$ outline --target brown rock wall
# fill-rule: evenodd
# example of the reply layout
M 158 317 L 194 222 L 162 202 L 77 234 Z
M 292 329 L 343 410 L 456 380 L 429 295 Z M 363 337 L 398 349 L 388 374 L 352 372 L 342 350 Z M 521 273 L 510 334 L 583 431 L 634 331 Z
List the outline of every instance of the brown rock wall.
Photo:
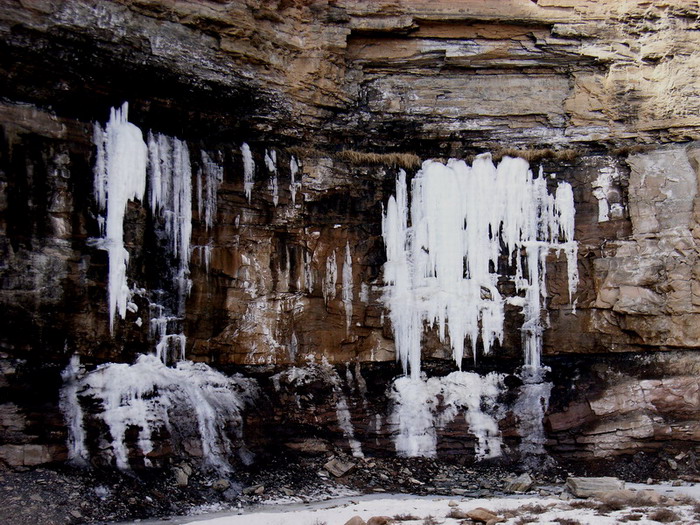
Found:
M 40 383 L 32 372 L 53 365 L 53 376 L 75 351 L 90 365 L 109 360 L 126 360 L 153 347 L 145 301 L 109 336 L 105 301 L 106 257 L 88 241 L 97 234 L 92 188 L 91 122 L 105 120 L 108 108 L 129 99 L 132 120 L 142 128 L 186 138 L 195 157 L 199 149 L 221 152 L 224 170 L 215 225 L 209 232 L 195 215 L 192 286 L 185 323 L 188 357 L 228 368 L 302 365 L 310 355 L 337 365 L 386 362 L 385 383 L 396 373 L 391 330 L 381 302 L 381 209 L 392 189 L 396 167 L 338 155 L 345 148 L 367 153 L 412 152 L 423 158 L 471 155 L 489 149 L 521 148 L 533 163 L 574 186 L 581 281 L 574 308 L 569 304 L 564 259 L 550 259 L 548 327 L 544 352 L 554 368 L 583 358 L 590 367 L 600 354 L 698 349 L 700 342 L 699 192 L 698 103 L 698 2 L 673 1 L 575 2 L 568 0 L 476 2 L 249 1 L 245 2 L 75 1 L 64 2 L 3 2 L 0 8 L 0 260 L 1 349 L 9 359 L 27 360 L 22 377 L 3 372 L 0 384 L 9 394 L 1 412 L 3 458 L 27 465 L 59 450 L 25 448 L 61 443 L 60 420 L 50 438 L 21 423 L 26 415 L 56 411 L 56 398 L 43 391 L 44 407 L 23 400 L 20 386 Z M 619 380 L 601 373 L 601 389 L 592 396 L 576 376 L 566 377 L 578 397 L 556 391 L 549 419 L 552 452 L 595 457 L 658 448 L 677 441 L 693 446 L 700 436 L 695 420 L 697 387 L 691 375 L 663 362 L 668 378 L 630 374 Z M 136 203 L 126 216 L 132 279 L 144 286 L 162 281 L 144 209 Z M 520 364 L 520 313 L 508 311 L 506 339 L 495 355 L 510 372 Z M 365 418 L 386 412 L 386 405 L 364 414 L 359 397 L 350 404 L 361 441 L 384 448 L 393 429 L 373 430 Z M 252 201 L 245 200 L 239 146 L 250 142 L 257 165 Z M 275 205 L 262 154 L 273 147 L 279 156 L 279 205 Z M 348 245 L 352 264 L 352 301 L 344 301 L 342 276 Z M 295 203 L 291 199 L 289 162 L 292 155 L 302 163 Z M 426 356 L 446 360 L 450 353 L 427 333 Z M 459 449 L 465 428 L 450 427 L 446 451 Z M 544 148 L 574 150 L 575 156 L 557 156 Z M 211 266 L 205 269 L 204 246 L 211 246 Z M 327 406 L 316 422 L 333 416 Z M 342 442 L 342 432 L 335 426 L 329 431 Z M 504 433 L 514 436 L 513 424 L 504 424 Z

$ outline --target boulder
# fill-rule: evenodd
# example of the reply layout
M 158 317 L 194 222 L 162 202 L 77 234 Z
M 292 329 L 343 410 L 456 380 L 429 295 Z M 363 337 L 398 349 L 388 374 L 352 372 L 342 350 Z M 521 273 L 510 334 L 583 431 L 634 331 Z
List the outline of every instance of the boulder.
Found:
M 351 518 L 347 521 L 346 521 L 344 525 L 367 525 L 367 524 L 361 517 L 356 515 Z
M 230 482 L 226 479 L 223 478 L 216 481 L 212 484 L 212 488 L 215 490 L 222 492 L 226 490 L 231 486 Z
M 367 521 L 367 525 L 386 525 L 390 524 L 394 522 L 393 518 L 392 518 L 388 516 L 373 516 Z
M 466 517 L 474 521 L 479 522 L 486 523 L 492 521 L 490 520 L 498 519 L 498 515 L 492 511 L 481 507 L 479 507 L 466 512 Z
M 533 486 L 534 481 L 528 473 L 524 473 L 517 477 L 507 480 L 504 489 L 507 492 L 526 492 Z
M 337 477 L 341 477 L 348 473 L 355 467 L 355 463 L 351 461 L 345 461 L 339 458 L 333 458 L 324 465 L 324 469 L 334 476 Z
M 566 486 L 573 495 L 580 498 L 586 498 L 600 494 L 625 489 L 624 482 L 615 477 L 569 477 L 566 482 Z
M 185 487 L 188 485 L 189 477 L 185 471 L 178 467 L 174 467 L 173 472 L 174 476 L 176 485 L 180 487 Z

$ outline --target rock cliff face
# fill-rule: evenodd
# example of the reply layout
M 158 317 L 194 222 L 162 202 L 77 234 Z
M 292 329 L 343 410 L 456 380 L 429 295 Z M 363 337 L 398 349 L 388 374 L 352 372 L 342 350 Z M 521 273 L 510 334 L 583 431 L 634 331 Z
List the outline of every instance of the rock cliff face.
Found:
M 106 123 L 110 108 L 129 101 L 131 121 L 143 130 L 178 137 L 189 145 L 195 187 L 205 168 L 204 152 L 223 169 L 212 226 L 194 209 L 190 290 L 182 323 L 188 359 L 257 377 L 267 398 L 249 418 L 249 446 L 262 450 L 281 443 L 294 450 L 357 443 L 367 452 L 392 453 L 396 427 L 386 419 L 391 379 L 401 373 L 383 303 L 381 216 L 400 167 L 413 174 L 425 158 L 470 158 L 484 151 L 527 158 L 534 169 L 573 185 L 580 280 L 573 307 L 569 302 L 566 264 L 552 255 L 548 261 L 548 327 L 544 335 L 544 363 L 551 367 L 552 394 L 545 422 L 547 452 L 557 459 L 582 461 L 657 451 L 686 459 L 690 470 L 700 438 L 700 356 L 700 200 L 700 99 L 698 95 L 700 7 L 697 1 L 376 1 L 249 0 L 245 2 L 10 0 L 0 4 L 0 302 L 3 314 L 0 323 L 0 460 L 17 466 L 65 459 L 65 427 L 57 408 L 62 371 L 74 353 L 89 367 L 106 362 L 130 362 L 156 345 L 147 327 L 155 315 L 142 295 L 110 334 L 106 297 L 108 257 L 92 241 L 99 236 L 94 188 L 93 122 Z M 148 210 L 134 202 L 125 214 L 125 242 L 130 254 L 128 277 L 131 285 L 154 291 L 169 287 Z M 506 335 L 491 357 L 465 360 L 465 367 L 505 372 L 512 393 L 521 386 L 514 372 L 522 363 L 519 310 L 506 311 Z M 464 420 L 438 430 L 439 453 L 473 456 L 474 438 Z M 448 348 L 426 332 L 423 353 L 428 373 L 442 376 L 454 369 Z M 249 144 L 256 167 L 251 195 L 247 198 L 241 144 Z M 504 414 L 499 423 L 508 450 L 521 440 L 514 417 Z M 280 374 L 289 366 L 303 367 L 313 359 L 317 376 L 307 382 Z

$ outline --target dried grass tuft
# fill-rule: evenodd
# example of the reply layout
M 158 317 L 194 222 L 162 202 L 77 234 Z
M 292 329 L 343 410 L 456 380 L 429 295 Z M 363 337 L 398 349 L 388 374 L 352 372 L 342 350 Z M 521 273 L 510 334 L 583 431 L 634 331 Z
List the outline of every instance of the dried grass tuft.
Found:
M 554 518 L 556 519 L 552 520 L 560 525 L 582 525 L 580 521 L 575 519 L 574 519 L 562 517 L 558 518 Z
M 492 152 L 493 161 L 497 162 L 506 156 L 522 158 L 530 163 L 545 160 L 567 161 L 569 162 L 574 160 L 580 155 L 576 150 L 570 149 L 555 150 L 550 148 L 545 148 L 541 149 L 537 148 L 518 149 L 512 148 L 503 148 Z
M 376 153 L 368 153 L 351 150 L 343 150 L 335 155 L 338 159 L 354 165 L 380 165 L 395 166 L 408 169 L 418 168 L 421 164 L 421 161 L 417 154 L 409 153 L 388 153 L 384 154 Z
M 649 519 L 663 523 L 668 523 L 680 520 L 680 516 L 675 512 L 669 509 L 665 508 L 661 508 L 656 510 L 655 510 L 648 515 Z

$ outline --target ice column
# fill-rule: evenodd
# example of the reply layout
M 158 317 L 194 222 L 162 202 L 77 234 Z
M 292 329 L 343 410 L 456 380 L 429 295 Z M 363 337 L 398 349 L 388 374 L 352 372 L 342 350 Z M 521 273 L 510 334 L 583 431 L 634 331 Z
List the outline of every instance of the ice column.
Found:
M 342 300 L 344 307 L 346 319 L 346 333 L 349 334 L 352 321 L 353 305 L 353 285 L 352 262 L 352 256 L 349 244 L 347 241 L 346 245 L 345 256 L 342 273 Z
M 189 274 L 190 245 L 192 229 L 192 176 L 189 150 L 185 142 L 165 135 L 149 133 L 148 147 L 151 173 L 151 210 L 154 215 L 160 214 L 165 224 L 165 233 L 168 240 L 170 253 L 176 260 L 178 265 L 176 279 L 180 303 L 184 303 L 190 285 Z
M 325 303 L 328 304 L 329 301 L 335 298 L 336 294 L 337 274 L 336 250 L 335 250 L 326 258 L 326 272 L 324 280 L 322 284 L 322 291 Z
M 279 199 L 278 172 L 277 174 L 277 157 L 275 149 L 266 150 L 264 160 L 267 168 L 271 175 L 269 186 L 272 194 L 274 207 L 278 205 Z
M 78 394 L 80 387 L 80 381 L 84 373 L 78 356 L 73 356 L 68 365 L 61 374 L 63 382 L 63 386 L 60 393 L 59 406 L 66 422 L 68 433 L 67 443 L 68 449 L 68 460 L 79 465 L 85 464 L 89 457 L 85 441 L 85 433 L 83 419 L 83 411 L 79 401 Z
M 294 206 L 296 202 L 296 193 L 299 187 L 300 187 L 300 183 L 296 181 L 296 176 L 299 171 L 299 164 L 296 158 L 293 155 L 290 160 L 290 190 L 292 205 Z
M 109 266 L 108 291 L 110 330 L 114 330 L 114 320 L 117 313 L 124 319 L 130 294 L 126 277 L 129 254 L 124 245 L 124 217 L 129 200 L 142 200 L 146 186 L 147 147 L 140 129 L 128 121 L 128 104 L 124 103 L 120 109 L 113 108 L 110 113 L 110 118 L 104 130 L 96 123 L 94 137 L 97 148 L 97 156 L 95 168 L 95 196 L 100 215 L 99 222 L 104 236 L 97 245 L 108 251 Z
M 390 392 L 393 405 L 390 421 L 397 429 L 395 439 L 395 449 L 400 456 L 414 457 L 418 456 L 431 457 L 436 456 L 437 444 L 436 428 L 441 428 L 454 420 L 459 414 L 463 414 L 470 431 L 476 438 L 475 453 L 477 459 L 497 457 L 501 455 L 502 439 L 498 425 L 497 417 L 501 415 L 496 400 L 503 387 L 503 374 L 490 373 L 484 376 L 471 372 L 454 372 L 445 377 L 419 378 L 407 376 L 400 377 L 394 383 Z

